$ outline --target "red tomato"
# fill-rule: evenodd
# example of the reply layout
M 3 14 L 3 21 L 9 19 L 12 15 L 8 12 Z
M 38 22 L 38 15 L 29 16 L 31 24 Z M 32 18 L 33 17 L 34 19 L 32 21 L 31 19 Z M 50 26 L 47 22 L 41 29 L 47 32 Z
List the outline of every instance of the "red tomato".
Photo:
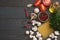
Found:
M 43 4 L 46 6 L 49 6 L 51 4 L 51 0 L 43 0 Z
M 40 11 L 45 12 L 46 11 L 46 7 L 42 4 L 40 4 Z
M 34 2 L 34 6 L 38 6 L 39 5 L 41 1 L 39 0 L 37 0 Z

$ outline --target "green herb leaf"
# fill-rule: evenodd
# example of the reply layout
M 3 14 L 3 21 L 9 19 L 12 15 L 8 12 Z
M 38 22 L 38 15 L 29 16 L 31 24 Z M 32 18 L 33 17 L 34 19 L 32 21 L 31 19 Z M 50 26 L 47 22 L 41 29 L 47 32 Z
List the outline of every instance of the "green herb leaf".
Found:
M 55 11 L 54 13 L 50 14 L 50 26 L 56 30 L 59 30 L 60 32 L 60 11 Z

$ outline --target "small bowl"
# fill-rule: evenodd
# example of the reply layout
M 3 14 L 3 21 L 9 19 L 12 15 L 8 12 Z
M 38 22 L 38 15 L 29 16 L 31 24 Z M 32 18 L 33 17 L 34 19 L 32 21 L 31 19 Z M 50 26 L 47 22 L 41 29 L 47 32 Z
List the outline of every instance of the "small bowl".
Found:
M 44 22 L 48 21 L 49 17 L 49 14 L 46 12 L 40 12 L 38 15 L 38 17 L 39 21 Z M 46 20 L 41 20 L 40 16 L 42 15 L 40 14 L 45 14 L 43 13 L 47 14 L 47 16 Z

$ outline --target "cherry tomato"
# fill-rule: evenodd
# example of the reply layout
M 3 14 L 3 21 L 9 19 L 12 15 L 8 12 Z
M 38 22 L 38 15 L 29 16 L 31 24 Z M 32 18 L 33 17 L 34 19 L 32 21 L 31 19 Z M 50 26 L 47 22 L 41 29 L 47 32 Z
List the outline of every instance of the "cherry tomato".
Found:
M 46 6 L 50 6 L 51 2 L 51 0 L 43 0 L 43 4 Z
M 41 3 L 39 9 L 40 7 L 40 11 L 45 12 L 46 11 L 46 7 L 42 4 Z
M 34 6 L 38 6 L 41 2 L 40 0 L 36 0 L 34 3 Z

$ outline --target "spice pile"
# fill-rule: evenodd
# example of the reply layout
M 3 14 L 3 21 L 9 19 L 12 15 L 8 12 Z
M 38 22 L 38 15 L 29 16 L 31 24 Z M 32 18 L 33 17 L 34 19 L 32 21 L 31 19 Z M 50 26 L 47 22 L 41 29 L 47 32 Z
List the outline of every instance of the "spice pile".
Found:
M 46 40 L 57 40 L 59 35 L 60 35 L 60 32 L 59 31 L 60 31 L 60 21 L 58 19 L 60 19 L 60 14 L 59 14 L 60 12 L 58 12 L 58 14 L 55 12 L 58 11 L 58 9 L 60 8 L 59 2 L 54 2 L 54 3 L 51 2 L 51 0 L 35 0 L 34 4 L 29 4 L 27 5 L 28 8 L 33 7 L 34 6 L 35 7 L 34 12 L 30 13 L 30 16 L 25 6 L 24 9 L 27 18 L 30 19 L 28 20 L 26 25 L 24 25 L 25 30 L 26 29 L 26 32 L 25 33 L 26 35 L 29 36 L 29 38 L 31 38 L 32 40 L 43 40 L 44 39 L 44 36 L 41 34 L 41 31 L 39 32 L 39 30 L 41 30 L 41 29 L 44 30 L 45 33 L 47 32 L 47 30 L 52 32 L 52 33 L 49 34 L 48 37 L 45 36 L 47 39 Z M 43 24 L 49 21 L 49 24 L 51 27 L 50 29 L 49 26 L 46 28 L 44 26 L 42 27 L 42 24 Z M 55 27 L 55 24 L 57 24 L 56 22 L 57 22 L 57 20 L 58 20 L 58 25 Z M 53 29 L 53 32 L 51 31 L 51 28 Z M 57 20 L 54 19 L 55 17 L 58 17 L 56 18 Z M 39 27 L 42 27 L 42 28 L 39 29 Z M 47 29 L 47 30 L 44 30 L 44 28 Z M 59 16 L 56 16 L 56 15 L 59 15 Z M 46 11 L 48 9 L 48 11 Z M 50 14 L 48 12 L 50 12 Z M 54 20 L 56 21 L 54 22 Z M 42 32 L 44 34 L 43 31 Z M 47 7 L 49 7 L 47 8 Z M 57 18 L 59 18 L 57 19 Z M 56 28 L 57 28 L 57 29 Z M 55 29 L 56 29 L 56 30 Z M 45 32 L 46 31 L 46 32 Z M 49 32 L 48 33 L 49 33 Z

